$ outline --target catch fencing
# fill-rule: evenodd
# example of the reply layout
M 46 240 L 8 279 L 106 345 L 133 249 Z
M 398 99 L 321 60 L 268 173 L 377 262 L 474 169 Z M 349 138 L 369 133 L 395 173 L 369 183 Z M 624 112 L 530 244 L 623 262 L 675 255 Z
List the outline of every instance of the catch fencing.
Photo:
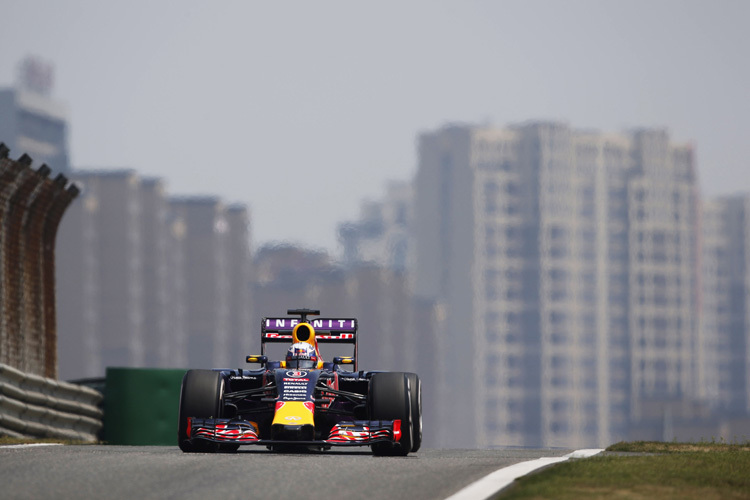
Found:
M 25 154 L 17 160 L 8 159 L 9 149 L 0 142 L 0 362 L 25 372 L 57 379 L 57 341 L 55 307 L 55 243 L 58 226 L 66 209 L 79 192 L 75 185 L 66 186 L 68 180 L 61 174 L 50 180 L 51 171 L 45 164 L 36 170 L 31 168 L 32 159 Z
M 55 246 L 57 231 L 64 212 L 80 191 L 61 174 L 50 180 L 51 169 L 44 165 L 35 170 L 31 168 L 32 159 L 25 154 L 15 161 L 8 157 L 9 149 L 0 142 L 0 434 L 18 437 L 49 437 L 93 441 L 102 427 L 101 394 L 95 390 L 57 380 L 57 342 L 55 300 Z

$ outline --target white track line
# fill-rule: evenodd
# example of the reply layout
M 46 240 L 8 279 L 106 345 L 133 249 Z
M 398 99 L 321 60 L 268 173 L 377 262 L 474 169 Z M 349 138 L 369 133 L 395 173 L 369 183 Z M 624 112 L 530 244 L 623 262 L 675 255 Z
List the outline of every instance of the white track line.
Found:
M 562 462 L 572 458 L 586 458 L 597 454 L 603 451 L 603 449 L 581 449 L 561 457 L 545 457 L 512 465 L 496 471 L 469 485 L 445 500 L 476 500 L 487 499 L 509 485 L 516 479 L 533 471 L 552 464 Z
M 28 444 L 8 445 L 4 445 L 0 446 L 0 449 L 18 449 L 34 447 L 47 446 L 53 446 L 62 445 L 62 443 L 30 443 Z

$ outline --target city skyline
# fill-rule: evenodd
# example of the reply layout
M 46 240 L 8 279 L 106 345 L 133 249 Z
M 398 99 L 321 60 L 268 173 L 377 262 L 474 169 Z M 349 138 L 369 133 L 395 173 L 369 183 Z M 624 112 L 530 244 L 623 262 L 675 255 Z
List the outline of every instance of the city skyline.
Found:
M 513 446 L 602 446 L 621 439 L 698 439 L 717 432 L 730 437 L 731 418 L 746 419 L 748 396 L 745 372 L 748 323 L 742 290 L 748 290 L 747 218 L 750 196 L 702 201 L 697 195 L 694 157 L 691 146 L 673 142 L 665 131 L 643 129 L 631 134 L 582 132 L 561 124 L 541 122 L 506 128 L 447 126 L 420 136 L 420 169 L 411 190 L 395 184 L 381 204 L 364 205 L 359 218 L 345 225 L 351 231 L 349 260 L 337 266 L 326 253 L 293 246 L 265 247 L 252 255 L 242 243 L 246 212 L 232 225 L 217 199 L 168 199 L 157 181 L 136 178 L 134 171 L 77 173 L 88 189 L 62 225 L 59 258 L 60 319 L 61 375 L 73 376 L 66 366 L 81 371 L 80 347 L 100 345 L 85 357 L 92 369 L 78 375 L 94 376 L 106 366 L 222 366 L 239 352 L 253 352 L 259 320 L 298 303 L 322 309 L 327 315 L 359 318 L 361 360 L 368 369 L 409 369 L 425 377 L 425 405 L 434 405 L 429 442 L 438 447 Z M 439 402 L 450 400 L 453 406 L 473 409 L 474 420 L 441 411 Z M 227 285 L 246 265 L 252 268 L 230 293 Z M 404 242 L 403 259 L 386 251 Z
M 630 134 L 584 132 L 559 123 L 536 122 L 515 127 L 447 126 L 420 136 L 420 167 L 413 186 L 413 296 L 439 304 L 446 314 L 435 336 L 442 344 L 434 361 L 442 366 L 471 367 L 442 371 L 435 381 L 440 398 L 460 408 L 473 408 L 473 420 L 452 412 L 443 417 L 442 446 L 597 446 L 626 439 L 698 439 L 715 431 L 706 415 L 711 408 L 715 419 L 747 415 L 747 243 L 746 195 L 731 201 L 720 199 L 702 205 L 697 188 L 697 171 L 692 146 L 672 141 L 666 130 L 640 129 Z
M 255 222 L 253 241 L 258 246 L 273 241 L 297 243 L 337 251 L 336 225 L 356 212 L 362 200 L 380 198 L 389 180 L 409 179 L 416 170 L 415 136 L 450 121 L 501 126 L 537 119 L 608 131 L 622 131 L 634 127 L 667 128 L 676 142 L 693 142 L 705 196 L 750 190 L 750 176 L 744 164 L 750 150 L 746 140 L 750 70 L 744 56 L 750 43 L 743 22 L 750 8 L 745 2 L 638 2 L 608 3 L 590 2 L 416 3 L 372 6 L 249 5 L 227 2 L 217 6 L 191 2 L 178 4 L 113 3 L 104 7 L 73 1 L 58 5 L 11 0 L 3 9 L 6 27 L 0 35 L 0 87 L 15 84 L 15 67 L 26 55 L 36 55 L 56 65 L 56 82 L 52 97 L 66 103 L 70 113 L 70 155 L 74 168 L 132 168 L 146 176 L 162 177 L 173 194 L 215 193 L 228 201 L 249 204 Z M 296 196 L 302 188 L 309 196 Z

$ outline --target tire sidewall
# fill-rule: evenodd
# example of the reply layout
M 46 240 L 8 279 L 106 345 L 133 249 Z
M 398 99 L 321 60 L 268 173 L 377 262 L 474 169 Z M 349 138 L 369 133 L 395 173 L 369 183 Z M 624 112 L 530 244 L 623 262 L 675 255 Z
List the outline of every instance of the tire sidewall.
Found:
M 400 440 L 401 446 L 395 446 L 390 443 L 375 443 L 371 446 L 374 454 L 379 455 L 407 455 L 412 449 L 413 442 L 412 435 L 413 426 L 410 381 L 406 374 L 401 372 L 384 372 L 374 374 L 370 382 L 370 388 L 368 394 L 369 417 L 373 420 L 401 420 L 401 436 Z
M 410 394 L 412 414 L 412 452 L 417 452 L 421 446 L 422 440 L 423 425 L 422 416 L 422 385 L 421 380 L 416 373 L 406 373 L 406 375 L 409 380 L 411 394 Z
M 210 418 L 221 418 L 223 411 L 223 399 L 225 384 L 225 380 L 222 372 L 211 370 L 189 370 L 183 378 L 181 389 L 178 418 L 178 445 L 185 452 L 199 451 L 208 452 L 218 451 L 220 445 L 209 442 L 192 442 L 187 439 L 187 417 Z

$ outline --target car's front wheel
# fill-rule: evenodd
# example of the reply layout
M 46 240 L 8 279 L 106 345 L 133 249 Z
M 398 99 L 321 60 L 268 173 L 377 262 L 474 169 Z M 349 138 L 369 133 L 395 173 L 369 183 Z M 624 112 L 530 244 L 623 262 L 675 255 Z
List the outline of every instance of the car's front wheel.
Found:
M 225 381 L 221 372 L 209 370 L 189 370 L 183 378 L 180 398 L 178 424 L 178 443 L 181 450 L 185 452 L 215 452 L 221 450 L 232 451 L 237 449 L 238 445 L 231 444 L 225 445 L 199 440 L 192 442 L 187 437 L 187 421 L 188 417 L 207 418 L 222 418 Z
M 412 432 L 412 405 L 409 379 L 406 374 L 398 372 L 375 373 L 371 378 L 368 398 L 370 419 L 375 420 L 401 420 L 401 429 L 400 446 L 385 442 L 371 444 L 372 454 L 384 456 L 406 455 L 413 449 Z

